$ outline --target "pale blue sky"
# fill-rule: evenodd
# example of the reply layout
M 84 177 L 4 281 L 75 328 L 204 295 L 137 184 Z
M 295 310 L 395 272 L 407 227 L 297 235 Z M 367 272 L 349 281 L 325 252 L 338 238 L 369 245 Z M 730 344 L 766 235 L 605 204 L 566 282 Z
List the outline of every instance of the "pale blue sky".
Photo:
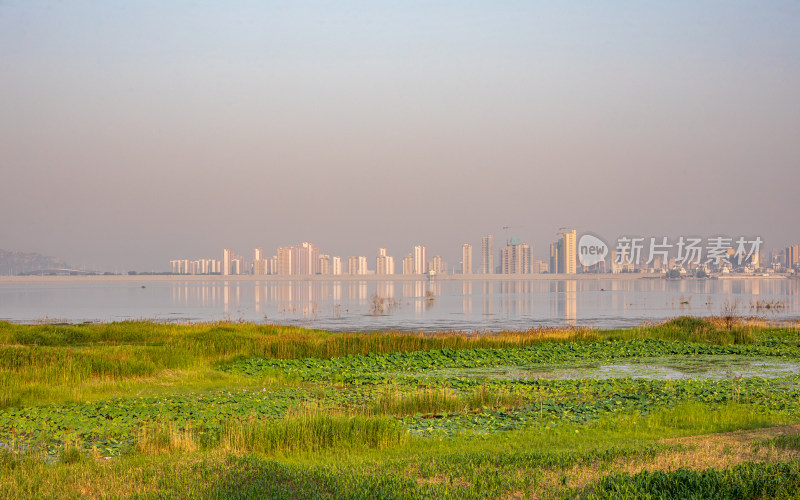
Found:
M 170 258 L 216 256 L 227 246 L 249 257 L 255 245 L 268 250 L 310 239 L 332 255 L 375 255 L 380 245 L 399 258 L 420 243 L 457 266 L 461 242 L 478 245 L 482 234 L 494 233 L 499 241 L 507 224 L 543 258 L 558 226 L 576 225 L 611 239 L 623 233 L 649 236 L 695 234 L 761 235 L 770 247 L 800 240 L 797 193 L 800 171 L 800 2 L 180 2 L 45 2 L 0 0 L 0 248 L 49 253 L 80 265 L 111 270 L 164 269 Z

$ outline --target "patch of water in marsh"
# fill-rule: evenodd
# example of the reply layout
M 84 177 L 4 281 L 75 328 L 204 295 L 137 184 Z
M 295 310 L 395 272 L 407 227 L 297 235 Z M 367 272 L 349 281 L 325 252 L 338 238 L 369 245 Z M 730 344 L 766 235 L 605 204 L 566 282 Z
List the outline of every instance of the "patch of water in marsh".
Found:
M 696 379 L 718 380 L 736 377 L 745 377 L 780 378 L 800 374 L 800 361 L 739 356 L 694 356 L 686 357 L 637 358 L 622 361 L 598 362 L 579 362 L 548 364 L 535 364 L 523 366 L 507 366 L 439 369 L 410 374 L 417 377 L 444 378 L 464 377 L 506 380 L 543 378 L 560 380 L 583 379 L 637 378 L 659 380 Z

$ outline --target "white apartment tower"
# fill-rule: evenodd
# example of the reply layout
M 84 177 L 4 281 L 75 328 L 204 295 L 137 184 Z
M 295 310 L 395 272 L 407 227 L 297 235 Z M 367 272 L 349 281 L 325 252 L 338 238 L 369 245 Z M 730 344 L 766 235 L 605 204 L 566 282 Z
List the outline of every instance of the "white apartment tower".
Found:
M 231 274 L 231 266 L 234 255 L 232 249 L 227 249 L 227 248 L 223 250 L 223 257 L 222 274 L 227 276 Z
M 481 238 L 481 274 L 494 274 L 493 245 L 493 235 L 488 235 Z
M 472 274 L 472 245 L 466 243 L 462 245 L 462 274 Z
M 427 247 L 418 245 L 414 247 L 414 251 L 413 255 L 414 263 L 413 274 L 425 274 L 427 271 Z
M 334 275 L 343 275 L 342 263 L 342 259 L 338 256 L 333 256 L 331 263 L 331 273 Z
M 414 256 L 410 253 L 403 259 L 402 264 L 402 273 L 405 275 L 409 275 L 414 274 Z
M 393 275 L 395 270 L 393 257 L 387 255 L 387 248 L 379 248 L 379 254 L 376 260 L 376 275 Z
M 562 245 L 564 260 L 563 270 L 565 274 L 576 274 L 577 259 L 576 236 L 576 229 L 568 232 L 564 231 L 562 238 Z
M 329 255 L 324 254 L 319 256 L 319 273 L 322 275 L 331 275 L 331 260 Z

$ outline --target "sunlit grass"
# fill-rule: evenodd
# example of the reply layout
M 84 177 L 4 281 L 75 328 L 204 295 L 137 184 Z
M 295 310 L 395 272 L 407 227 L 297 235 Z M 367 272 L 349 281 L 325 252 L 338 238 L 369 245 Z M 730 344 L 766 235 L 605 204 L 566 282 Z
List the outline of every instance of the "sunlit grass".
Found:
M 507 390 L 493 390 L 483 384 L 470 393 L 461 394 L 449 388 L 420 388 L 410 392 L 406 392 L 388 387 L 380 394 L 375 403 L 369 410 L 372 414 L 403 416 L 419 414 L 437 414 L 445 412 L 467 412 L 490 408 L 507 408 L 523 405 L 524 399 L 520 394 L 514 394 Z
M 586 328 L 568 329 L 548 328 L 492 333 L 442 332 L 425 334 L 403 332 L 335 333 L 280 326 L 243 323 L 169 324 L 143 321 L 100 324 L 56 325 L 22 325 L 0 322 L 0 408 L 52 401 L 81 401 L 113 394 L 115 388 L 125 391 L 174 379 L 173 373 L 181 373 L 186 385 L 203 386 L 216 365 L 236 358 L 255 357 L 274 359 L 329 358 L 360 354 L 422 351 L 438 349 L 520 348 L 550 342 L 562 343 L 650 338 L 688 342 L 727 344 L 752 342 L 759 332 L 770 331 L 768 327 L 741 322 L 730 328 L 715 320 L 683 317 L 665 323 L 624 330 L 601 331 Z M 779 331 L 796 336 L 798 328 L 784 328 Z

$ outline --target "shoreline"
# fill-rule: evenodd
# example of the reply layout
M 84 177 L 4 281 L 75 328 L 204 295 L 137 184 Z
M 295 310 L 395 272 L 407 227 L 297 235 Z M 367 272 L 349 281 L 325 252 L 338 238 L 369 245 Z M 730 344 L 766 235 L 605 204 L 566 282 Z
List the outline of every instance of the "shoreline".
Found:
M 620 274 L 531 274 L 525 275 L 479 274 L 463 275 L 459 274 L 430 276 L 422 275 L 315 275 L 296 276 L 276 275 L 234 275 L 230 276 L 214 275 L 100 275 L 78 276 L 0 276 L 0 284 L 64 283 L 75 282 L 171 282 L 417 282 L 421 281 L 438 282 L 448 281 L 457 282 L 484 281 L 595 281 L 612 280 L 616 281 L 647 280 L 665 280 L 664 275 L 652 273 L 624 273 Z M 785 275 L 756 276 L 748 275 L 728 275 L 711 278 L 723 280 L 764 280 L 791 279 Z M 674 280 L 704 280 L 710 278 L 697 278 L 687 277 Z

